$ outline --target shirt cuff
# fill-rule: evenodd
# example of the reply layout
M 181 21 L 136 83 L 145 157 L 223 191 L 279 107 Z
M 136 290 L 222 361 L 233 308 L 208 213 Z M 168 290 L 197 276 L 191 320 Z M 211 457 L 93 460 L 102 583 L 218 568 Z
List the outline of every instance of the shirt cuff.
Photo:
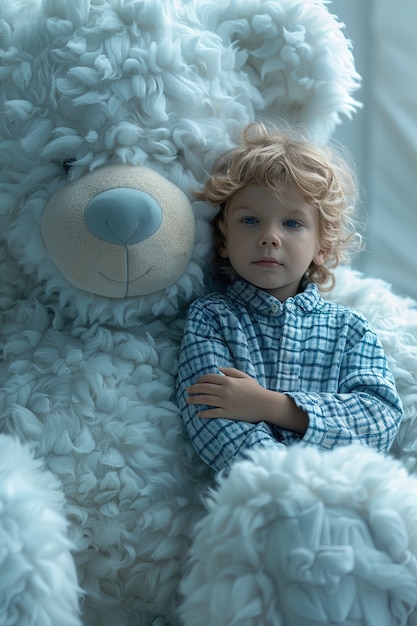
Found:
M 328 429 L 326 425 L 326 419 L 324 414 L 322 405 L 317 397 L 315 398 L 314 394 L 296 393 L 286 393 L 286 395 L 292 399 L 296 405 L 307 413 L 308 417 L 308 427 L 301 440 L 303 443 L 317 446 L 322 449 L 327 447 L 326 442 L 328 435 Z

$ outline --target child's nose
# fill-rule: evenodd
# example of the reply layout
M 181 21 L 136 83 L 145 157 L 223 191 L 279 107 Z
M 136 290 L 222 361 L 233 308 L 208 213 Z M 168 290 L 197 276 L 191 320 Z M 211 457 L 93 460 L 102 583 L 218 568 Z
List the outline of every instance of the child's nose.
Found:
M 271 246 L 276 247 L 281 247 L 281 237 L 278 229 L 274 228 L 268 228 L 262 233 L 260 238 L 259 243 L 261 247 Z

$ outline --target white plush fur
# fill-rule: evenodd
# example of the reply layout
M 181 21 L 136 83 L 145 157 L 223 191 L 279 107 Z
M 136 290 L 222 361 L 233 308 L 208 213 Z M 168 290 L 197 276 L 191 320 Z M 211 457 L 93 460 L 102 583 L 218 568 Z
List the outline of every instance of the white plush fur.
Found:
M 191 570 L 181 583 L 184 600 L 182 610 L 184 626 L 199 626 L 203 614 L 205 626 L 313 626 L 321 624 L 336 624 L 364 626 L 397 626 L 417 623 L 417 479 L 408 475 L 400 462 L 357 445 L 324 453 L 296 446 L 285 452 L 265 450 L 255 452 L 250 460 L 236 464 L 208 503 L 209 513 L 198 526 L 191 553 Z
M 70 551 L 73 547 L 68 538 L 67 529 L 68 525 L 63 512 L 63 496 L 60 483 L 52 473 L 44 470 L 39 460 L 34 460 L 28 449 L 15 440 L 0 434 L 0 625 L 7 626 L 29 625 L 36 626 L 81 626 L 78 603 L 79 593 L 75 569 Z
M 323 538 L 330 553 L 347 553 L 352 519 L 371 554 L 383 541 L 385 558 L 394 559 L 375 587 L 375 614 L 401 619 L 409 605 L 411 620 L 415 591 L 407 572 L 414 563 L 414 483 L 396 463 L 363 450 L 343 450 L 327 456 L 301 449 L 277 458 L 262 454 L 247 466 L 239 466 L 222 485 L 206 516 L 204 498 L 214 479 L 193 452 L 174 401 L 175 376 L 184 314 L 189 302 L 204 291 L 203 272 L 210 257 L 209 219 L 213 210 L 195 199 L 216 157 L 239 139 L 242 126 L 255 118 L 302 123 L 317 140 L 326 141 L 338 121 L 356 109 L 353 93 L 358 84 L 349 42 L 324 2 L 285 0 L 0 0 L 0 347 L 0 429 L 2 434 L 0 502 L 17 476 L 22 489 L 13 491 L 12 507 L 0 521 L 0 558 L 14 560 L 13 579 L 2 567 L 0 575 L 7 624 L 57 626 L 77 623 L 77 597 L 83 626 L 173 626 L 182 622 L 203 626 L 217 613 L 218 596 L 225 624 L 257 623 L 294 625 L 293 616 L 308 607 L 275 583 L 286 576 L 286 545 L 268 532 L 279 523 L 271 511 L 296 509 L 295 524 L 320 515 L 327 533 L 304 536 L 290 574 L 312 578 L 312 589 L 320 585 L 321 600 L 314 603 L 321 616 L 335 615 L 334 581 L 344 581 L 354 557 L 340 563 L 319 550 Z M 119 299 L 95 295 L 74 286 L 54 265 L 41 234 L 42 215 L 52 196 L 108 165 L 109 183 L 117 190 L 120 166 L 147 166 L 178 187 L 190 200 L 196 224 L 195 245 L 186 271 L 176 282 L 143 297 Z M 416 322 L 412 304 L 394 296 L 384 284 L 346 270 L 331 296 L 364 310 L 381 334 L 404 403 L 405 418 L 394 453 L 415 472 Z M 360 599 L 371 592 L 370 579 L 353 577 L 343 615 L 357 623 Z M 221 493 L 228 493 L 237 508 L 225 517 Z M 181 580 L 185 599 L 182 617 L 178 615 Z M 192 546 L 193 567 L 186 576 L 187 554 Z M 382 489 L 391 473 L 398 489 Z M 258 541 L 253 544 L 245 539 L 256 527 Z M 359 501 L 348 501 L 354 482 Z M 388 521 L 383 539 L 378 519 Z M 15 442 L 26 443 L 36 461 Z M 336 515 L 342 505 L 349 524 Z M 282 490 L 268 476 L 281 476 Z M 375 501 L 375 525 L 369 522 Z M 345 534 L 343 550 L 336 534 Z M 62 165 L 73 161 L 68 175 Z M 16 513 L 15 529 L 8 521 Z M 33 581 L 22 589 L 21 580 Z
M 61 481 L 67 502 L 66 511 L 71 525 L 69 535 L 76 547 L 75 556 L 80 585 L 84 591 L 88 624 L 100 626 L 129 623 L 150 624 L 155 616 L 174 614 L 182 560 L 190 545 L 189 530 L 204 512 L 198 492 L 206 482 L 207 470 L 198 462 L 183 432 L 176 407 L 173 402 L 174 375 L 180 332 L 173 327 L 169 335 L 166 325 L 159 321 L 128 331 L 111 329 L 97 325 L 75 328 L 56 314 L 51 321 L 46 307 L 27 301 L 13 309 L 14 320 L 9 326 L 5 355 L 10 365 L 10 373 L 0 393 L 3 415 L 8 415 L 7 427 L 25 441 L 29 441 L 37 456 L 46 459 L 47 466 Z M 130 612 L 133 622 L 126 621 Z

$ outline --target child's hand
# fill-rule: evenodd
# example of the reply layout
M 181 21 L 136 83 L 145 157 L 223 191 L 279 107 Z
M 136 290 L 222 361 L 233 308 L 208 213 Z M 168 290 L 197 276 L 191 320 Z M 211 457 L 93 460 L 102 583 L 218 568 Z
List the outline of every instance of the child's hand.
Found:
M 262 415 L 262 397 L 266 390 L 247 374 L 235 368 L 219 368 L 224 375 L 214 374 L 208 374 L 203 376 L 187 389 L 188 394 L 187 403 L 206 405 L 213 407 L 197 413 L 200 418 L 223 418 L 257 423 L 265 419 L 265 415 Z
M 282 393 L 265 389 L 255 380 L 244 372 L 234 368 L 218 368 L 225 375 L 209 374 L 203 376 L 187 389 L 188 394 L 187 403 L 207 405 L 214 408 L 202 410 L 196 414 L 201 418 L 221 418 L 256 423 L 263 421 L 268 421 L 280 427 L 304 435 L 308 426 L 308 416 L 305 411 L 297 406 L 291 398 Z

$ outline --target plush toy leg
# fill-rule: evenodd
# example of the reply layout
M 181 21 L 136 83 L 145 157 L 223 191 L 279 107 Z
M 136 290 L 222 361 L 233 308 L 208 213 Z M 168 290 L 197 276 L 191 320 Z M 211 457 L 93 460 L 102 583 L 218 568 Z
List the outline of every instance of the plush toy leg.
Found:
M 63 498 L 58 481 L 37 462 L 32 457 L 27 448 L 11 438 L 0 434 L 0 625 L 8 626 L 81 626 L 78 608 L 78 586 L 67 534 L 67 524 L 62 513 Z
M 409 476 L 399 462 L 363 447 L 352 446 L 325 453 L 297 446 L 281 454 L 267 449 L 255 453 L 252 460 L 236 464 L 227 478 L 220 479 L 219 486 L 209 502 L 209 513 L 198 526 L 190 558 L 190 568 L 182 584 L 183 597 L 182 616 L 184 626 L 200 626 L 203 614 L 205 626 L 310 626 L 329 624 L 372 626 L 416 625 L 417 619 L 417 480 Z

